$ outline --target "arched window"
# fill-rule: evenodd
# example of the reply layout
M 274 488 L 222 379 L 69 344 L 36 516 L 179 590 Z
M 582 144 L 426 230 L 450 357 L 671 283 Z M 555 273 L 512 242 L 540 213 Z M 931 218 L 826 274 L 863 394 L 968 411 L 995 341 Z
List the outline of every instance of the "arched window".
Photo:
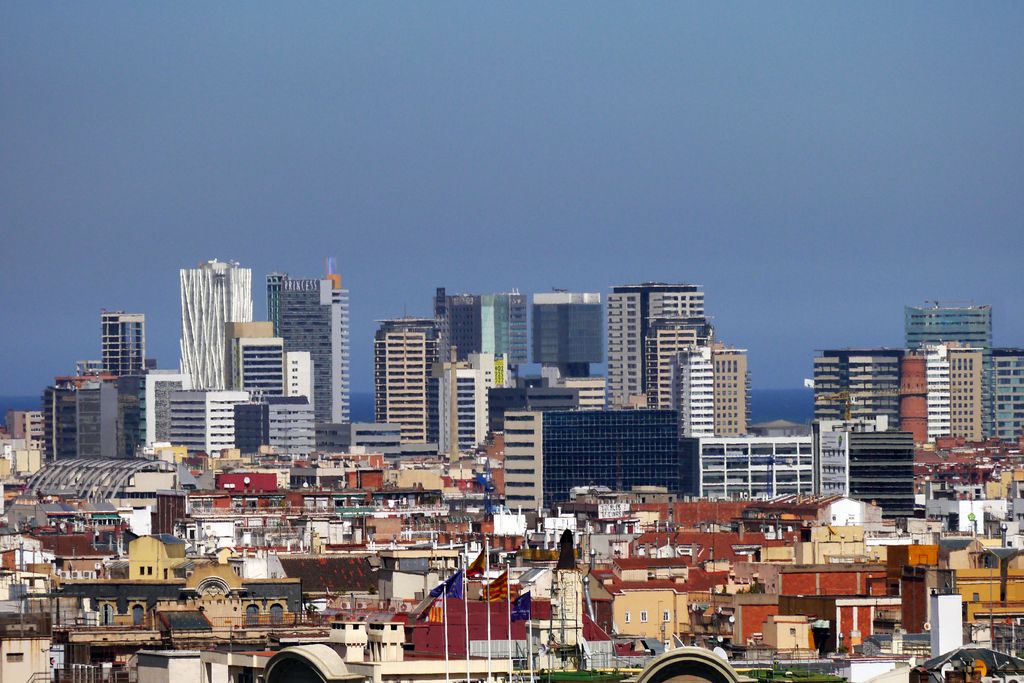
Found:
M 144 609 L 141 605 L 137 604 L 132 607 L 132 620 L 133 625 L 137 626 L 143 624 L 144 613 Z
M 271 605 L 269 612 L 270 612 L 270 619 L 271 623 L 278 624 L 283 622 L 284 610 L 281 604 L 276 604 Z
M 246 613 L 246 624 L 254 624 L 258 622 L 259 616 L 259 610 L 258 606 L 254 604 L 251 604 L 246 607 L 245 615 Z
M 101 612 L 100 619 L 101 625 L 112 625 L 114 621 L 114 609 L 112 605 L 108 604 L 104 604 L 101 608 Z

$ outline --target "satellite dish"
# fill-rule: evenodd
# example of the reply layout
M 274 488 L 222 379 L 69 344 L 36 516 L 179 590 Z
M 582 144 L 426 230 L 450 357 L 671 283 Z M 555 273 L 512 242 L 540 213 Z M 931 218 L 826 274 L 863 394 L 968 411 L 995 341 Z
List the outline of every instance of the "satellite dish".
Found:
M 251 482 L 251 480 L 249 476 L 245 476 L 243 480 L 243 482 L 245 485 L 249 485 Z
M 926 622 L 923 624 L 923 628 L 926 632 L 931 630 L 931 626 L 930 622 Z
M 729 618 L 729 623 L 735 623 L 735 617 L 734 615 L 730 615 Z
M 726 651 L 720 646 L 716 646 L 712 652 L 717 656 L 724 661 L 728 662 L 728 655 Z

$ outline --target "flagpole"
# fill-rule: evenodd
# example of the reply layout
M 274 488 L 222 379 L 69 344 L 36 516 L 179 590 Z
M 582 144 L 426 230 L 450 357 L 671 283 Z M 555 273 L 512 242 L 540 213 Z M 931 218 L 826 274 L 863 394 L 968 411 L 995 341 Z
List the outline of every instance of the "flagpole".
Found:
M 442 593 L 443 630 L 444 634 L 444 647 L 445 669 L 445 682 L 450 683 L 449 645 L 448 634 L 447 598 L 448 586 L 444 586 Z
M 470 644 L 468 614 L 468 575 L 469 549 L 468 544 L 464 544 L 465 555 L 463 562 L 464 566 L 463 575 L 463 595 L 465 626 L 466 669 L 466 683 L 470 683 Z
M 508 622 L 508 638 L 507 643 L 508 649 L 509 671 L 509 678 L 511 679 L 513 671 L 513 664 L 511 616 L 511 601 L 510 599 L 511 587 L 510 566 L 506 558 L 506 568 L 505 572 L 506 578 L 506 602 Z
M 529 683 L 533 683 L 533 670 L 532 647 L 532 606 L 526 622 L 528 654 L 528 661 Z
M 491 619 L 490 598 L 489 590 L 485 595 L 485 604 L 487 612 L 487 682 L 491 683 L 492 675 Z M 484 542 L 485 564 L 485 576 L 487 579 L 487 586 L 490 587 L 489 566 L 489 537 L 485 534 Z

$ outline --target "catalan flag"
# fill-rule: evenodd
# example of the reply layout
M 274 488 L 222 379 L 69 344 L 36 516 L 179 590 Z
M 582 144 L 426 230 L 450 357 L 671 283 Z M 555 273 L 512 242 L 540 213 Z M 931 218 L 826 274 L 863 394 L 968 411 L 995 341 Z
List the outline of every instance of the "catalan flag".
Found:
M 481 599 L 491 602 L 499 602 L 507 600 L 509 596 L 510 587 L 508 579 L 508 573 L 507 570 L 498 577 L 482 588 Z
M 484 550 L 481 552 L 466 569 L 466 576 L 471 578 L 476 577 L 483 577 L 485 570 L 485 563 L 486 559 Z
M 431 623 L 443 623 L 444 619 L 444 615 L 443 606 L 440 601 L 435 599 L 429 608 L 427 621 Z

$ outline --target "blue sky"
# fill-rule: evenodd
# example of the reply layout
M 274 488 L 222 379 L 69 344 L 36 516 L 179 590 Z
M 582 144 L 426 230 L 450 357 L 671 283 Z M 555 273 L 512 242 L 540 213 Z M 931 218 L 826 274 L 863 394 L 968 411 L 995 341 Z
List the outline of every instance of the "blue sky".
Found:
M 606 292 L 612 284 L 648 279 L 702 283 L 721 338 L 749 350 L 755 388 L 796 387 L 809 372 L 815 347 L 901 344 L 903 305 L 937 298 L 992 303 L 997 345 L 1024 345 L 1021 269 L 1024 237 L 1024 3 L 364 3 L 7 3 L 0 4 L 0 277 L 4 331 L 0 338 L 0 394 L 33 394 L 80 358 L 98 357 L 100 308 L 145 311 L 150 352 L 165 367 L 177 365 L 179 326 L 177 269 L 210 258 L 235 259 L 253 268 L 257 315 L 265 311 L 263 276 L 274 269 L 312 277 L 333 254 L 351 291 L 353 390 L 370 390 L 374 319 L 429 311 L 434 286 L 456 291 L 543 291 L 553 287 Z

